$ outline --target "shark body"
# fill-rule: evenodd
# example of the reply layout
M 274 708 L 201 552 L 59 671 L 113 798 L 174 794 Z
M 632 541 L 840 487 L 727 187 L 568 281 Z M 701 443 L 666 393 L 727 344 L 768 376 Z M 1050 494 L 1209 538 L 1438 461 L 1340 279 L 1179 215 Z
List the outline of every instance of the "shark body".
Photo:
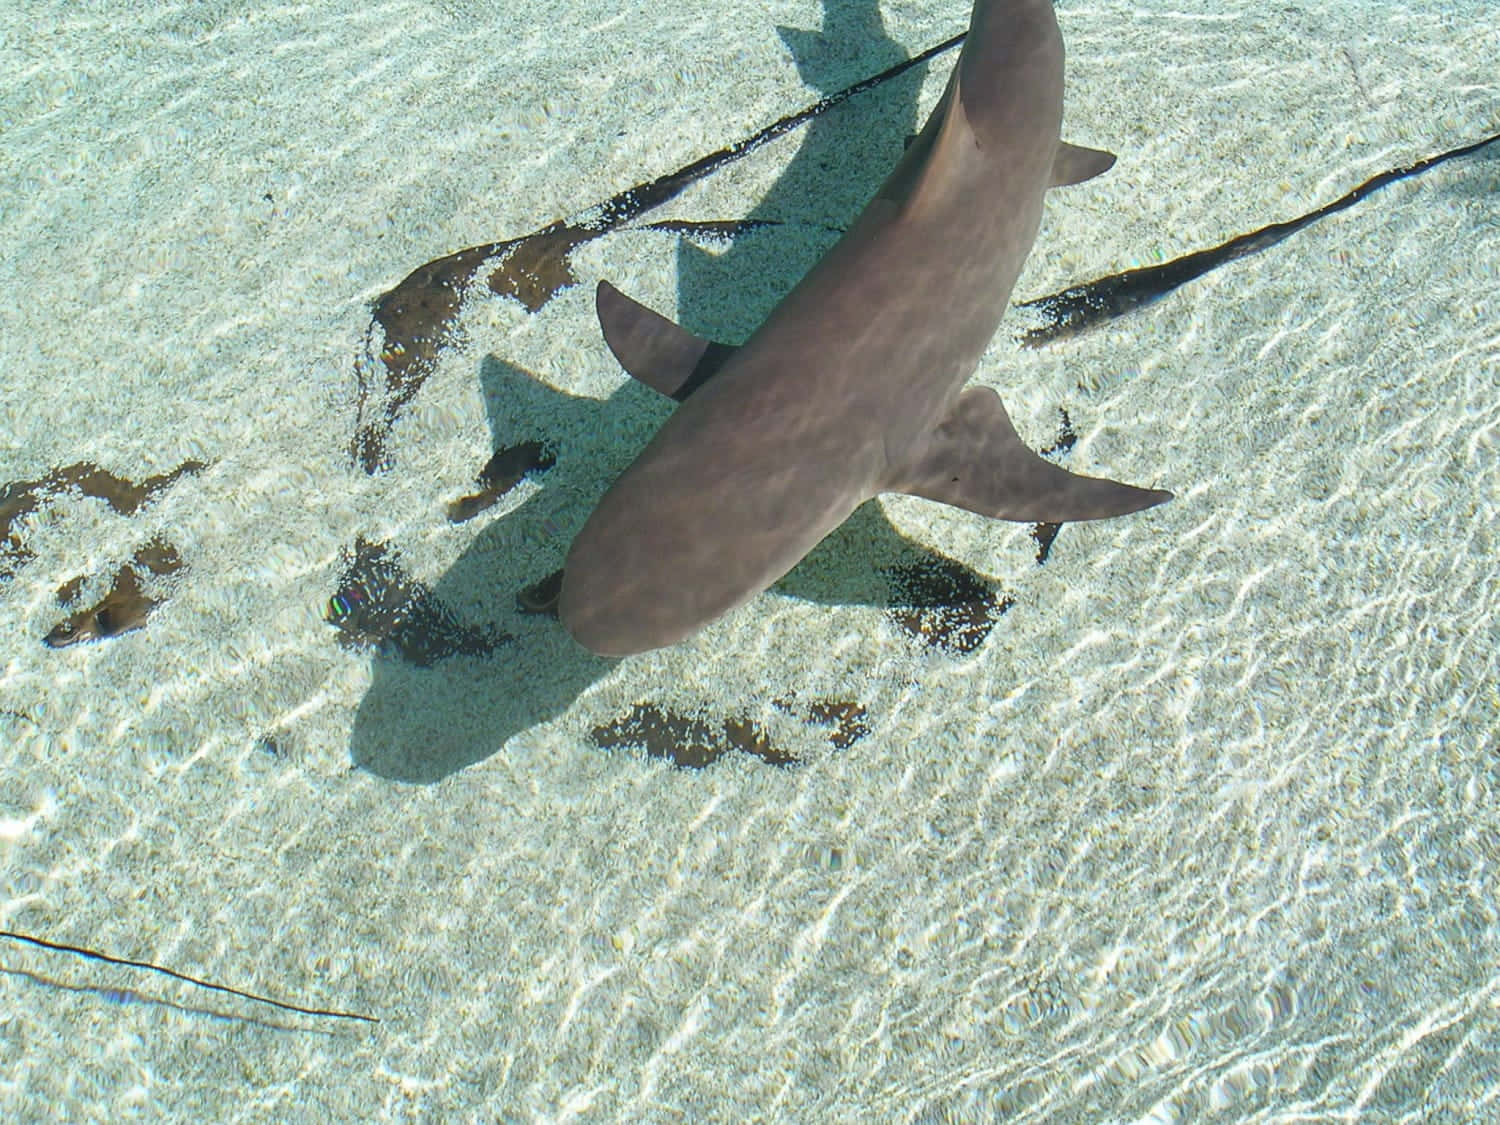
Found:
M 1090 178 L 1111 166 L 1113 155 L 1062 143 L 1063 47 L 1051 0 L 976 0 L 969 34 L 943 97 L 878 193 L 844 235 L 737 350 L 698 338 L 601 282 L 596 303 L 606 341 L 629 374 L 682 404 L 606 493 L 570 546 L 557 610 L 575 640 L 599 655 L 624 656 L 676 643 L 772 585 L 866 500 L 884 491 L 906 492 L 1006 520 L 1064 522 L 1119 516 L 1161 503 L 1172 494 L 1069 473 L 1024 446 L 992 388 L 966 385 L 994 333 L 1038 231 L 1046 189 Z

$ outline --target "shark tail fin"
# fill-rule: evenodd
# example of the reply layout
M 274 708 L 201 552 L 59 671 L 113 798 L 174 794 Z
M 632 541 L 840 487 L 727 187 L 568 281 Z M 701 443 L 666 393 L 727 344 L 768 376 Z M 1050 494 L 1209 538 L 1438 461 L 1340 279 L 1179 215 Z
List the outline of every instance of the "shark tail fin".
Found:
M 629 375 L 660 393 L 681 402 L 717 371 L 735 348 L 695 336 L 656 312 L 626 296 L 608 282 L 600 280 L 596 292 L 596 311 L 606 343 Z
M 988 387 L 972 387 L 961 393 L 950 416 L 938 426 L 920 460 L 900 471 L 890 483 L 890 490 L 913 494 L 995 518 L 1025 522 L 1062 523 L 1119 516 L 1154 506 L 1172 498 L 1171 492 L 1141 488 L 1106 479 L 1076 475 L 1039 456 L 1022 442 L 996 393 Z
M 1083 182 L 1107 171 L 1116 162 L 1116 155 L 1106 151 L 1076 146 L 1060 141 L 1052 169 L 1051 187 L 1066 186 Z

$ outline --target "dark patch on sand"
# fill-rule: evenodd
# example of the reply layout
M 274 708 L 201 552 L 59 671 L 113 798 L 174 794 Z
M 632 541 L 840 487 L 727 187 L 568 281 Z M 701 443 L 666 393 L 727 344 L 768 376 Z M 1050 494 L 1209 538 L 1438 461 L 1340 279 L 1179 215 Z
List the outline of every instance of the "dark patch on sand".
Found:
M 43 643 L 52 648 L 60 648 L 83 642 L 112 638 L 143 627 L 150 613 L 166 599 L 166 593 L 148 594 L 144 588 L 145 575 L 163 577 L 178 573 L 184 566 L 179 552 L 169 543 L 157 537 L 140 548 L 129 563 L 119 569 L 106 595 L 96 604 L 71 616 L 53 628 L 43 639 Z M 63 585 L 57 592 L 58 603 L 66 606 L 77 598 L 85 582 L 84 578 L 76 577 Z
M 838 749 L 846 749 L 870 733 L 865 706 L 852 701 L 823 699 L 813 701 L 800 711 L 808 724 L 833 727 L 828 737 L 831 744 Z M 785 713 L 798 714 L 795 694 L 774 700 L 772 704 Z
M 748 753 L 772 765 L 785 766 L 795 764 L 795 759 L 772 745 L 763 728 L 747 718 L 724 719 L 715 723 L 703 718 L 665 710 L 653 704 L 637 703 L 625 716 L 593 729 L 590 736 L 600 749 L 643 748 L 649 756 L 667 758 L 680 768 L 704 768 L 733 750 Z
M 1037 523 L 1032 530 L 1032 536 L 1037 545 L 1036 561 L 1039 565 L 1045 563 L 1050 554 L 1051 548 L 1063 524 L 1059 523 Z
M 169 487 L 185 474 L 196 474 L 208 467 L 203 461 L 187 460 L 170 472 L 149 477 L 137 483 L 103 469 L 90 462 L 79 462 L 52 470 L 36 480 L 10 482 L 0 487 L 0 580 L 7 580 L 34 557 L 22 541 L 15 523 L 40 509 L 48 500 L 69 490 L 104 500 L 114 511 L 123 515 L 133 515 L 159 492 Z
M 931 555 L 914 563 L 889 568 L 886 573 L 899 594 L 900 604 L 893 605 L 885 611 L 892 622 L 911 637 L 927 645 L 955 653 L 969 653 L 983 643 L 1000 617 L 1015 603 L 1012 597 L 1002 595 L 977 573 L 955 561 L 938 555 Z
M 1041 454 L 1049 456 L 1064 454 L 1071 450 L 1077 441 L 1077 435 L 1067 409 L 1059 406 L 1060 419 L 1057 437 L 1053 444 L 1041 450 Z M 1039 522 L 1032 528 L 1032 536 L 1037 545 L 1036 561 L 1039 565 L 1045 563 L 1050 553 L 1051 547 L 1063 525 L 1059 523 Z
M 730 717 L 712 721 L 700 715 L 690 715 L 661 708 L 654 704 L 636 703 L 625 716 L 591 730 L 592 741 L 602 749 L 630 748 L 644 749 L 649 756 L 666 758 L 681 768 L 702 769 L 732 751 L 747 753 L 771 765 L 785 767 L 797 764 L 797 758 L 773 745 L 763 727 L 746 717 Z M 799 708 L 794 696 L 775 700 L 774 705 L 785 713 L 800 714 L 809 725 L 832 727 L 828 740 L 836 749 L 845 749 L 869 733 L 864 706 L 851 701 L 819 700 Z
M 505 495 L 528 473 L 545 471 L 555 464 L 556 454 L 540 441 L 531 440 L 497 450 L 476 478 L 481 490 L 450 503 L 447 507 L 447 517 L 451 523 L 463 522 L 492 506 Z
M 1050 456 L 1065 453 L 1071 450 L 1077 441 L 1077 435 L 1072 423 L 1071 418 L 1066 408 L 1059 407 L 1060 418 L 1057 438 L 1054 443 L 1040 451 L 1043 455 Z
M 462 624 L 450 609 L 426 585 L 404 573 L 396 549 L 358 537 L 352 552 L 346 549 L 337 593 L 329 600 L 326 619 L 339 630 L 338 643 L 349 649 L 371 648 L 423 667 L 455 655 L 487 656 L 514 638 L 494 626 L 476 627 Z
M 555 618 L 558 614 L 558 607 L 564 571 L 559 569 L 540 581 L 519 591 L 516 597 L 517 608 L 522 612 L 528 614 L 548 614 Z

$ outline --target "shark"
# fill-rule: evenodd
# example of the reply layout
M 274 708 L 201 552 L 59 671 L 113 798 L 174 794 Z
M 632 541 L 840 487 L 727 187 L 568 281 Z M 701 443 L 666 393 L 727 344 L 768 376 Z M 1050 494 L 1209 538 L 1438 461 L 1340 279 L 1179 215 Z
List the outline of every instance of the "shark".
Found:
M 768 588 L 865 502 L 883 492 L 907 493 L 1000 520 L 1059 523 L 1122 516 L 1168 501 L 1172 493 L 1068 472 L 1024 444 L 993 387 L 968 384 L 1003 317 L 1011 292 L 1038 233 L 1047 189 L 1088 180 L 1113 166 L 1113 154 L 1061 141 L 1065 51 L 1052 0 L 975 0 L 967 38 L 938 103 L 889 176 L 845 233 L 738 348 L 699 337 L 601 281 L 594 302 L 605 341 L 627 374 L 680 404 L 602 497 L 569 546 L 557 600 L 558 617 L 575 640 L 598 656 L 623 657 L 677 644 Z

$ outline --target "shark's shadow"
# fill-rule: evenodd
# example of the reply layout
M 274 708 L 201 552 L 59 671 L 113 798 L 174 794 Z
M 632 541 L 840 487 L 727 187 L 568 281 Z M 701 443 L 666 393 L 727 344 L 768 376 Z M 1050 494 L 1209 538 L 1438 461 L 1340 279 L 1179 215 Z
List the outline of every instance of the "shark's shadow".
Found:
M 483 362 L 481 376 L 497 449 L 534 441 L 557 451 L 555 464 L 534 476 L 537 485 L 522 502 L 490 521 L 439 579 L 428 586 L 400 576 L 398 559 L 383 557 L 387 584 L 407 583 L 408 593 L 382 630 L 367 629 L 362 640 L 373 652 L 373 677 L 352 724 L 351 751 L 355 765 L 396 781 L 432 783 L 491 755 L 513 736 L 560 714 L 616 662 L 592 656 L 571 640 L 552 614 L 524 612 L 517 597 L 561 564 L 569 544 L 596 501 L 598 464 L 622 470 L 673 405 L 636 383 L 625 383 L 605 401 L 559 393 L 507 362 L 491 357 Z M 885 607 L 895 627 L 918 639 L 960 651 L 978 643 L 1009 603 L 977 575 L 901 536 L 873 500 L 863 505 L 772 589 L 775 594 L 832 606 Z M 623 414 L 633 420 L 622 442 L 618 420 Z M 583 435 L 562 446 L 553 434 Z
M 536 442 L 548 450 L 547 467 L 531 497 L 485 527 L 444 575 L 394 607 L 384 632 L 366 630 L 359 640 L 375 649 L 373 679 L 355 717 L 350 748 L 355 765 L 394 780 L 432 784 L 496 752 L 514 735 L 556 717 L 614 664 L 577 646 L 551 615 L 521 612 L 516 597 L 561 565 L 569 543 L 598 499 L 601 466 L 609 480 L 630 463 L 674 406 L 670 401 L 628 380 L 605 402 L 556 392 L 505 360 L 491 356 L 480 371 L 495 450 Z M 923 67 L 817 119 L 776 184 L 749 217 L 775 221 L 716 256 L 683 242 L 679 255 L 679 317 L 687 326 L 719 339 L 742 339 L 818 259 L 874 192 L 914 131 Z M 887 521 L 878 502 L 866 503 L 772 589 L 778 594 L 834 606 L 885 606 L 897 626 L 925 642 L 965 650 L 977 643 L 1010 602 L 961 566 L 905 540 Z M 885 34 L 875 0 L 828 1 L 824 33 L 780 29 L 805 79 L 820 89 L 836 88 L 854 75 L 907 57 Z M 413 616 L 437 630 L 411 638 Z M 385 558 L 382 582 L 390 582 L 394 562 Z M 459 625 L 459 620 L 488 622 L 488 626 Z M 554 435 L 576 435 L 564 446 Z M 848 187 L 831 196 L 829 183 Z
M 837 106 L 809 122 L 797 153 L 745 220 L 775 224 L 735 239 L 725 252 L 714 254 L 685 239 L 678 246 L 678 322 L 696 334 L 715 340 L 741 340 L 754 330 L 851 223 L 901 156 L 905 144 L 918 128 L 918 100 L 928 67 L 922 64 L 863 96 Z M 887 35 L 876 0 L 829 1 L 822 31 L 777 27 L 778 33 L 792 54 L 803 82 L 824 96 L 846 87 L 863 74 L 884 70 L 908 58 L 907 52 Z

